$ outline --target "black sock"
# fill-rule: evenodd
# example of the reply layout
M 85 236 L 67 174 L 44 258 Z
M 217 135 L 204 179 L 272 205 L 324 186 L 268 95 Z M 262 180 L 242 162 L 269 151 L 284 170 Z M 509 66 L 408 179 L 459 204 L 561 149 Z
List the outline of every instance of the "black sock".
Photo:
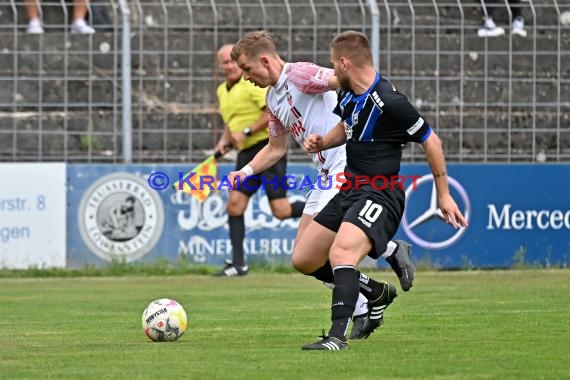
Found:
M 244 215 L 238 216 L 229 216 L 228 220 L 229 224 L 229 231 L 233 252 L 233 259 L 232 261 L 234 266 L 244 266 L 245 261 L 244 254 L 243 244 L 245 235 L 245 228 Z
M 328 259 L 324 266 L 311 273 L 307 274 L 307 275 L 315 277 L 316 279 L 326 283 L 334 283 L 334 276 L 333 271 L 330 265 L 330 261 L 329 263 Z
M 329 331 L 329 335 L 346 341 L 346 335 L 349 322 L 355 309 L 359 291 L 359 278 L 357 270 L 353 266 L 345 265 L 341 266 L 336 266 L 333 270 L 335 281 L 335 286 L 333 290 L 331 312 L 332 325 Z
M 377 281 L 358 271 L 359 279 L 359 290 L 369 301 L 373 301 L 378 299 L 382 294 L 384 290 L 384 285 Z
M 301 201 L 297 201 L 293 203 L 291 203 L 291 217 L 300 217 L 302 216 L 305 205 L 305 202 Z

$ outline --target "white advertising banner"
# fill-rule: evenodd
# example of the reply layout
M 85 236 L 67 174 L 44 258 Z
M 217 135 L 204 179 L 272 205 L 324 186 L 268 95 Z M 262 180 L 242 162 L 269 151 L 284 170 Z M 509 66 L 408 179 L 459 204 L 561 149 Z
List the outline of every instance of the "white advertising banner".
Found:
M 10 163 L 0 165 L 0 268 L 9 269 L 14 269 L 66 267 L 66 163 Z

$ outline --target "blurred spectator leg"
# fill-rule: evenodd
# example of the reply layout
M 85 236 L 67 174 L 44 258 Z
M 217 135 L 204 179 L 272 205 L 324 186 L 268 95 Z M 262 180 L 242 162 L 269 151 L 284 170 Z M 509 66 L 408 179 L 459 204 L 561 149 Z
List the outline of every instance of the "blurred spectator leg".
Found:
M 87 0 L 74 0 L 73 15 L 73 19 L 71 27 L 71 33 L 80 34 L 94 34 L 95 32 L 94 28 L 87 24 L 85 17 L 86 17 L 88 9 L 88 4 Z
M 511 10 L 513 19 L 512 24 L 512 35 L 518 35 L 522 37 L 527 37 L 527 32 L 524 28 L 524 18 L 522 14 L 522 10 L 520 0 L 511 0 L 510 3 Z
M 494 12 L 495 1 L 491 0 L 485 0 L 485 4 L 486 14 L 484 12 L 483 21 L 483 25 L 478 31 L 478 37 L 495 37 L 500 36 L 505 34 L 504 28 L 497 26 L 494 21 L 492 16 Z
M 43 34 L 44 30 L 42 24 L 38 7 L 39 7 L 39 3 L 35 0 L 27 0 L 25 4 L 26 8 L 26 13 L 28 21 L 27 33 L 32 34 Z

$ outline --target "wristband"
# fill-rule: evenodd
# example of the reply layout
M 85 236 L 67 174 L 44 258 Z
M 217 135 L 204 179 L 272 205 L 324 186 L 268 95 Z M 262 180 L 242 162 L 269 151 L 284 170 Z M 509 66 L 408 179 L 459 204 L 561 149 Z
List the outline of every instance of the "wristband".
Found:
M 445 172 L 438 173 L 433 175 L 433 178 L 436 178 L 446 176 L 447 173 L 444 171 Z
M 241 171 L 245 172 L 247 176 L 252 176 L 254 172 L 253 168 L 249 165 L 245 165 L 241 170 Z

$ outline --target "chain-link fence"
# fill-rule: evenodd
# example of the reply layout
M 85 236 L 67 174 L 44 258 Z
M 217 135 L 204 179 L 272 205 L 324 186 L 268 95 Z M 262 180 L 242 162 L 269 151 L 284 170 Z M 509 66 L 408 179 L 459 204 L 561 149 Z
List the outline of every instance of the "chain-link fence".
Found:
M 199 160 L 212 147 L 224 127 L 216 111 L 215 88 L 223 79 L 216 66 L 215 53 L 221 44 L 235 42 L 244 32 L 262 28 L 272 32 L 282 55 L 288 61 L 308 60 L 329 66 L 329 42 L 336 33 L 349 29 L 363 31 L 373 39 L 377 37 L 381 53 L 376 57 L 381 72 L 406 94 L 442 137 L 448 160 L 457 162 L 486 161 L 570 161 L 570 1 L 538 0 L 522 2 L 527 37 L 509 34 L 512 16 L 506 0 L 497 0 L 494 20 L 508 30 L 504 36 L 482 38 L 477 35 L 483 16 L 481 1 L 421 0 L 396 1 L 280 0 L 167 0 L 97 1 L 91 4 L 88 19 L 97 31 L 93 35 L 71 34 L 72 5 L 62 1 L 41 3 L 45 34 L 28 34 L 24 2 L 0 0 L 0 161 L 122 162 L 125 158 L 123 134 L 125 123 L 131 124 L 132 162 L 170 162 Z M 130 79 L 122 72 L 123 50 L 130 50 Z M 407 160 L 424 160 L 422 150 L 412 146 L 406 153 Z M 291 159 L 307 160 L 298 148 L 292 147 Z

